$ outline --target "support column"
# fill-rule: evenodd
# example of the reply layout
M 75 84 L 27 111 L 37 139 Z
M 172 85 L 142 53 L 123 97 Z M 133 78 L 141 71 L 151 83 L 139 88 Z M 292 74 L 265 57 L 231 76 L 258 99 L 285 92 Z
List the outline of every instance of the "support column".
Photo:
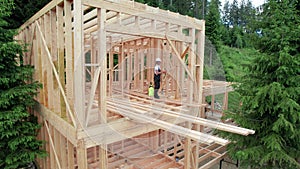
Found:
M 106 9 L 101 8 L 97 10 L 97 19 L 99 29 L 98 34 L 98 42 L 99 52 L 98 52 L 101 69 L 100 81 L 99 82 L 100 86 L 99 99 L 100 97 L 99 107 L 100 109 L 101 123 L 107 123 L 107 110 L 106 106 L 107 92 L 107 61 L 106 40 L 106 33 L 105 28 L 106 14 Z M 108 145 L 104 144 L 99 146 L 100 168 L 103 169 L 107 169 L 107 146 Z
M 65 29 L 64 34 L 65 40 L 64 44 L 65 46 L 65 50 L 66 74 L 66 91 L 67 99 L 71 107 L 71 110 L 74 110 L 74 106 L 73 108 L 74 102 L 74 81 L 73 83 L 74 75 L 74 59 L 73 50 L 72 21 L 71 2 L 68 0 L 64 0 L 64 19 Z M 68 120 L 70 122 L 71 122 L 71 118 L 69 114 L 67 114 Z
M 85 60 L 84 55 L 84 48 L 83 27 L 83 11 L 82 0 L 77 0 L 73 2 L 74 4 L 74 11 L 76 11 L 74 14 L 74 43 L 74 56 L 74 99 L 75 113 L 77 114 L 78 120 L 81 125 L 78 126 L 84 126 L 86 117 L 85 112 L 85 77 L 84 64 Z
M 193 153 L 192 140 L 188 138 L 186 138 L 185 148 L 185 159 L 184 157 L 185 163 L 185 167 L 183 168 L 187 169 L 194 168 L 195 166 L 196 161 L 192 159 L 193 154 L 195 157 L 195 153 Z M 196 29 L 192 28 L 189 30 L 189 34 L 192 38 L 191 47 L 191 51 L 189 54 L 189 69 L 191 73 L 191 75 L 195 80 L 195 58 L 195 54 L 193 53 L 195 48 L 195 30 Z M 193 103 L 194 99 L 194 90 L 196 86 L 193 86 L 196 84 L 189 78 L 188 98 L 188 102 L 191 103 Z M 191 130 L 192 126 L 191 122 L 186 122 L 186 127 Z M 189 109 L 193 111 L 193 114 L 196 113 L 193 107 Z

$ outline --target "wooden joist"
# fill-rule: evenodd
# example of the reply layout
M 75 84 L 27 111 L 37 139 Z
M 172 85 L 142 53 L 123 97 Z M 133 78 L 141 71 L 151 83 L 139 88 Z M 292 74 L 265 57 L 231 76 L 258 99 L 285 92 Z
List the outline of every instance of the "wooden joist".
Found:
M 135 112 L 131 107 L 121 106 L 119 104 L 108 102 L 108 110 L 110 110 L 120 114 L 126 117 L 146 123 L 150 123 L 170 132 L 195 140 L 206 143 L 210 144 L 214 142 L 219 143 L 217 144 L 225 145 L 229 143 L 229 141 L 213 136 L 202 133 L 192 130 L 179 126 L 157 119 L 144 115 Z
M 141 108 L 139 109 L 144 110 L 146 110 L 147 113 L 151 113 L 163 115 L 167 115 L 171 117 L 177 118 L 197 124 L 216 129 L 233 133 L 244 135 L 246 136 L 250 134 L 254 134 L 256 132 L 253 130 L 247 129 L 223 123 L 205 119 L 203 118 L 193 116 L 186 114 L 183 112 L 178 112 L 169 110 L 162 107 L 158 107 L 154 105 L 148 106 L 144 104 L 140 103 L 129 102 L 129 101 L 116 100 L 115 102 L 119 105 L 125 106 L 130 108 L 134 108 L 132 105 L 139 106 L 135 108 Z

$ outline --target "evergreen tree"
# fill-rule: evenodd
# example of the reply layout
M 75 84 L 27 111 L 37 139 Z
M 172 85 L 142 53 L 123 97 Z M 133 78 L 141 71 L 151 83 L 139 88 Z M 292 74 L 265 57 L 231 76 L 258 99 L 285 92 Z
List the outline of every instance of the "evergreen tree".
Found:
M 223 16 L 222 17 L 222 22 L 223 26 L 221 28 L 221 39 L 224 45 L 231 46 L 231 42 L 230 29 L 231 25 L 230 18 L 230 5 L 228 0 L 226 0 L 224 4 L 224 6 L 222 12 Z
M 237 0 L 233 0 L 233 2 L 230 7 L 230 22 L 232 26 L 239 25 L 240 19 L 240 11 L 239 6 Z
M 26 21 L 38 11 L 48 3 L 52 0 L 14 0 L 14 7 L 10 16 L 5 18 L 6 20 L 9 24 L 8 26 L 15 29 L 18 28 Z
M 220 48 L 221 34 L 221 18 L 219 8 L 220 3 L 219 0 L 211 0 L 209 7 L 208 13 L 206 17 L 206 35 L 213 45 L 215 45 L 216 50 L 218 51 L 219 46 Z
M 254 129 L 257 133 L 246 137 L 233 134 L 223 134 L 233 141 L 228 147 L 230 154 L 233 158 L 241 160 L 242 165 L 249 166 L 253 168 L 292 169 L 300 168 L 299 160 L 300 154 L 300 82 L 300 68 L 299 37 L 300 31 L 299 27 L 300 23 L 294 0 L 279 1 L 277 0 L 270 0 L 264 10 L 260 25 L 263 32 L 260 42 L 260 50 L 262 54 L 254 58 L 251 64 L 248 65 L 249 73 L 242 79 L 242 83 L 235 89 L 242 96 L 242 106 L 236 113 L 227 113 L 227 117 L 233 119 L 235 123 L 242 127 Z
M 29 108 L 34 104 L 33 96 L 37 94 L 37 90 L 41 86 L 36 82 L 31 82 L 34 69 L 32 67 L 24 65 L 22 59 L 22 55 L 24 51 L 24 48 L 13 40 L 14 31 L 6 28 L 8 24 L 3 18 L 9 16 L 12 6 L 12 1 L 6 0 L 0 0 L 1 5 L 0 8 L 0 168 L 13 169 L 23 167 L 34 160 L 37 157 L 45 156 L 45 152 L 39 149 L 41 148 L 43 142 L 36 139 L 38 129 L 40 128 L 36 118 L 28 113 Z

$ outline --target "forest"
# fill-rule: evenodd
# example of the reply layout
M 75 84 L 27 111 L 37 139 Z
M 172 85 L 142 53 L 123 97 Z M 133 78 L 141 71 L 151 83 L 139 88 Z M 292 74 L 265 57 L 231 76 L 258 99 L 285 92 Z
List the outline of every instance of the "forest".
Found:
M 236 103 L 238 99 L 242 104 L 234 104 L 226 114 L 224 119 L 233 119 L 239 126 L 255 130 L 256 134 L 246 137 L 225 133 L 219 134 L 233 141 L 228 147 L 229 154 L 232 159 L 240 161 L 241 166 L 253 168 L 295 169 L 300 167 L 300 37 L 300 1 L 294 0 L 266 0 L 259 10 L 251 4 L 251 0 L 235 0 L 231 3 L 226 0 L 222 7 L 220 0 L 135 0 L 142 3 L 201 19 L 206 21 L 205 31 L 206 35 L 205 58 L 205 78 L 209 79 L 222 80 L 236 82 L 235 91 L 230 97 Z M 29 100 L 28 104 L 17 106 L 19 101 L 32 99 L 40 86 L 34 82 L 31 86 L 25 85 L 24 81 L 29 81 L 33 71 L 24 65 L 18 66 L 14 58 L 17 53 L 21 56 L 24 47 L 13 44 L 13 36 L 19 27 L 27 20 L 49 2 L 49 0 L 0 0 L 0 87 L 0 168 L 15 168 L 23 166 L 37 157 L 44 157 L 46 153 L 38 148 L 43 142 L 34 139 L 34 131 L 39 128 L 35 118 L 26 114 L 26 107 L 33 105 Z M 28 137 L 17 139 L 22 129 Z M 9 116 L 6 112 L 14 112 L 19 115 Z M 23 130 L 30 125 L 33 130 Z M 19 151 L 25 144 L 27 150 Z M 15 157 L 24 153 L 20 158 Z M 22 125 L 20 121 L 28 123 Z M 211 55 L 214 61 L 209 60 Z M 19 87 L 22 82 L 23 86 Z

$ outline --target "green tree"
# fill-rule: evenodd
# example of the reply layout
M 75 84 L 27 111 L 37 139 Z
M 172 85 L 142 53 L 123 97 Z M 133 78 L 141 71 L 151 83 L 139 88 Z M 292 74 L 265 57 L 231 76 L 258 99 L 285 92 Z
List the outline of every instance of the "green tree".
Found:
M 30 115 L 28 111 L 34 103 L 33 97 L 37 94 L 37 90 L 41 86 L 36 82 L 32 82 L 32 76 L 34 69 L 31 67 L 23 64 L 22 55 L 25 48 L 13 40 L 14 31 L 6 28 L 8 24 L 3 18 L 8 16 L 12 8 L 12 1 L 6 0 L 0 0 L 0 77 L 0 151 L 0 168 L 13 169 L 23 167 L 34 160 L 37 157 L 41 157 L 45 155 L 44 151 L 39 149 L 43 143 L 43 142 L 36 139 L 37 133 L 40 127 L 40 126 L 37 122 L 37 118 L 32 115 Z
M 221 18 L 219 8 L 220 3 L 219 0 L 211 0 L 209 7 L 208 13 L 206 17 L 206 35 L 207 35 L 209 40 L 211 41 L 213 45 L 215 45 L 217 52 L 220 46 L 221 36 Z
M 299 14 L 295 6 L 296 1 L 290 0 L 282 1 L 270 0 L 264 10 L 260 26 L 263 31 L 259 48 L 262 53 L 261 55 L 257 55 L 247 67 L 249 71 L 243 79 L 241 84 L 235 90 L 241 95 L 242 101 L 242 105 L 238 111 L 234 113 L 227 113 L 227 117 L 234 119 L 235 123 L 242 127 L 254 129 L 256 133 L 247 137 L 230 134 L 223 134 L 233 141 L 228 147 L 230 154 L 233 158 L 241 160 L 242 165 L 249 166 L 253 168 L 291 169 L 300 168 L 299 160 L 300 154 L 300 82 L 300 64 L 299 41 L 300 27 Z
M 52 0 L 14 0 L 14 7 L 10 16 L 5 18 L 9 24 L 8 26 L 15 29 L 18 28 L 26 21 L 49 2 Z

